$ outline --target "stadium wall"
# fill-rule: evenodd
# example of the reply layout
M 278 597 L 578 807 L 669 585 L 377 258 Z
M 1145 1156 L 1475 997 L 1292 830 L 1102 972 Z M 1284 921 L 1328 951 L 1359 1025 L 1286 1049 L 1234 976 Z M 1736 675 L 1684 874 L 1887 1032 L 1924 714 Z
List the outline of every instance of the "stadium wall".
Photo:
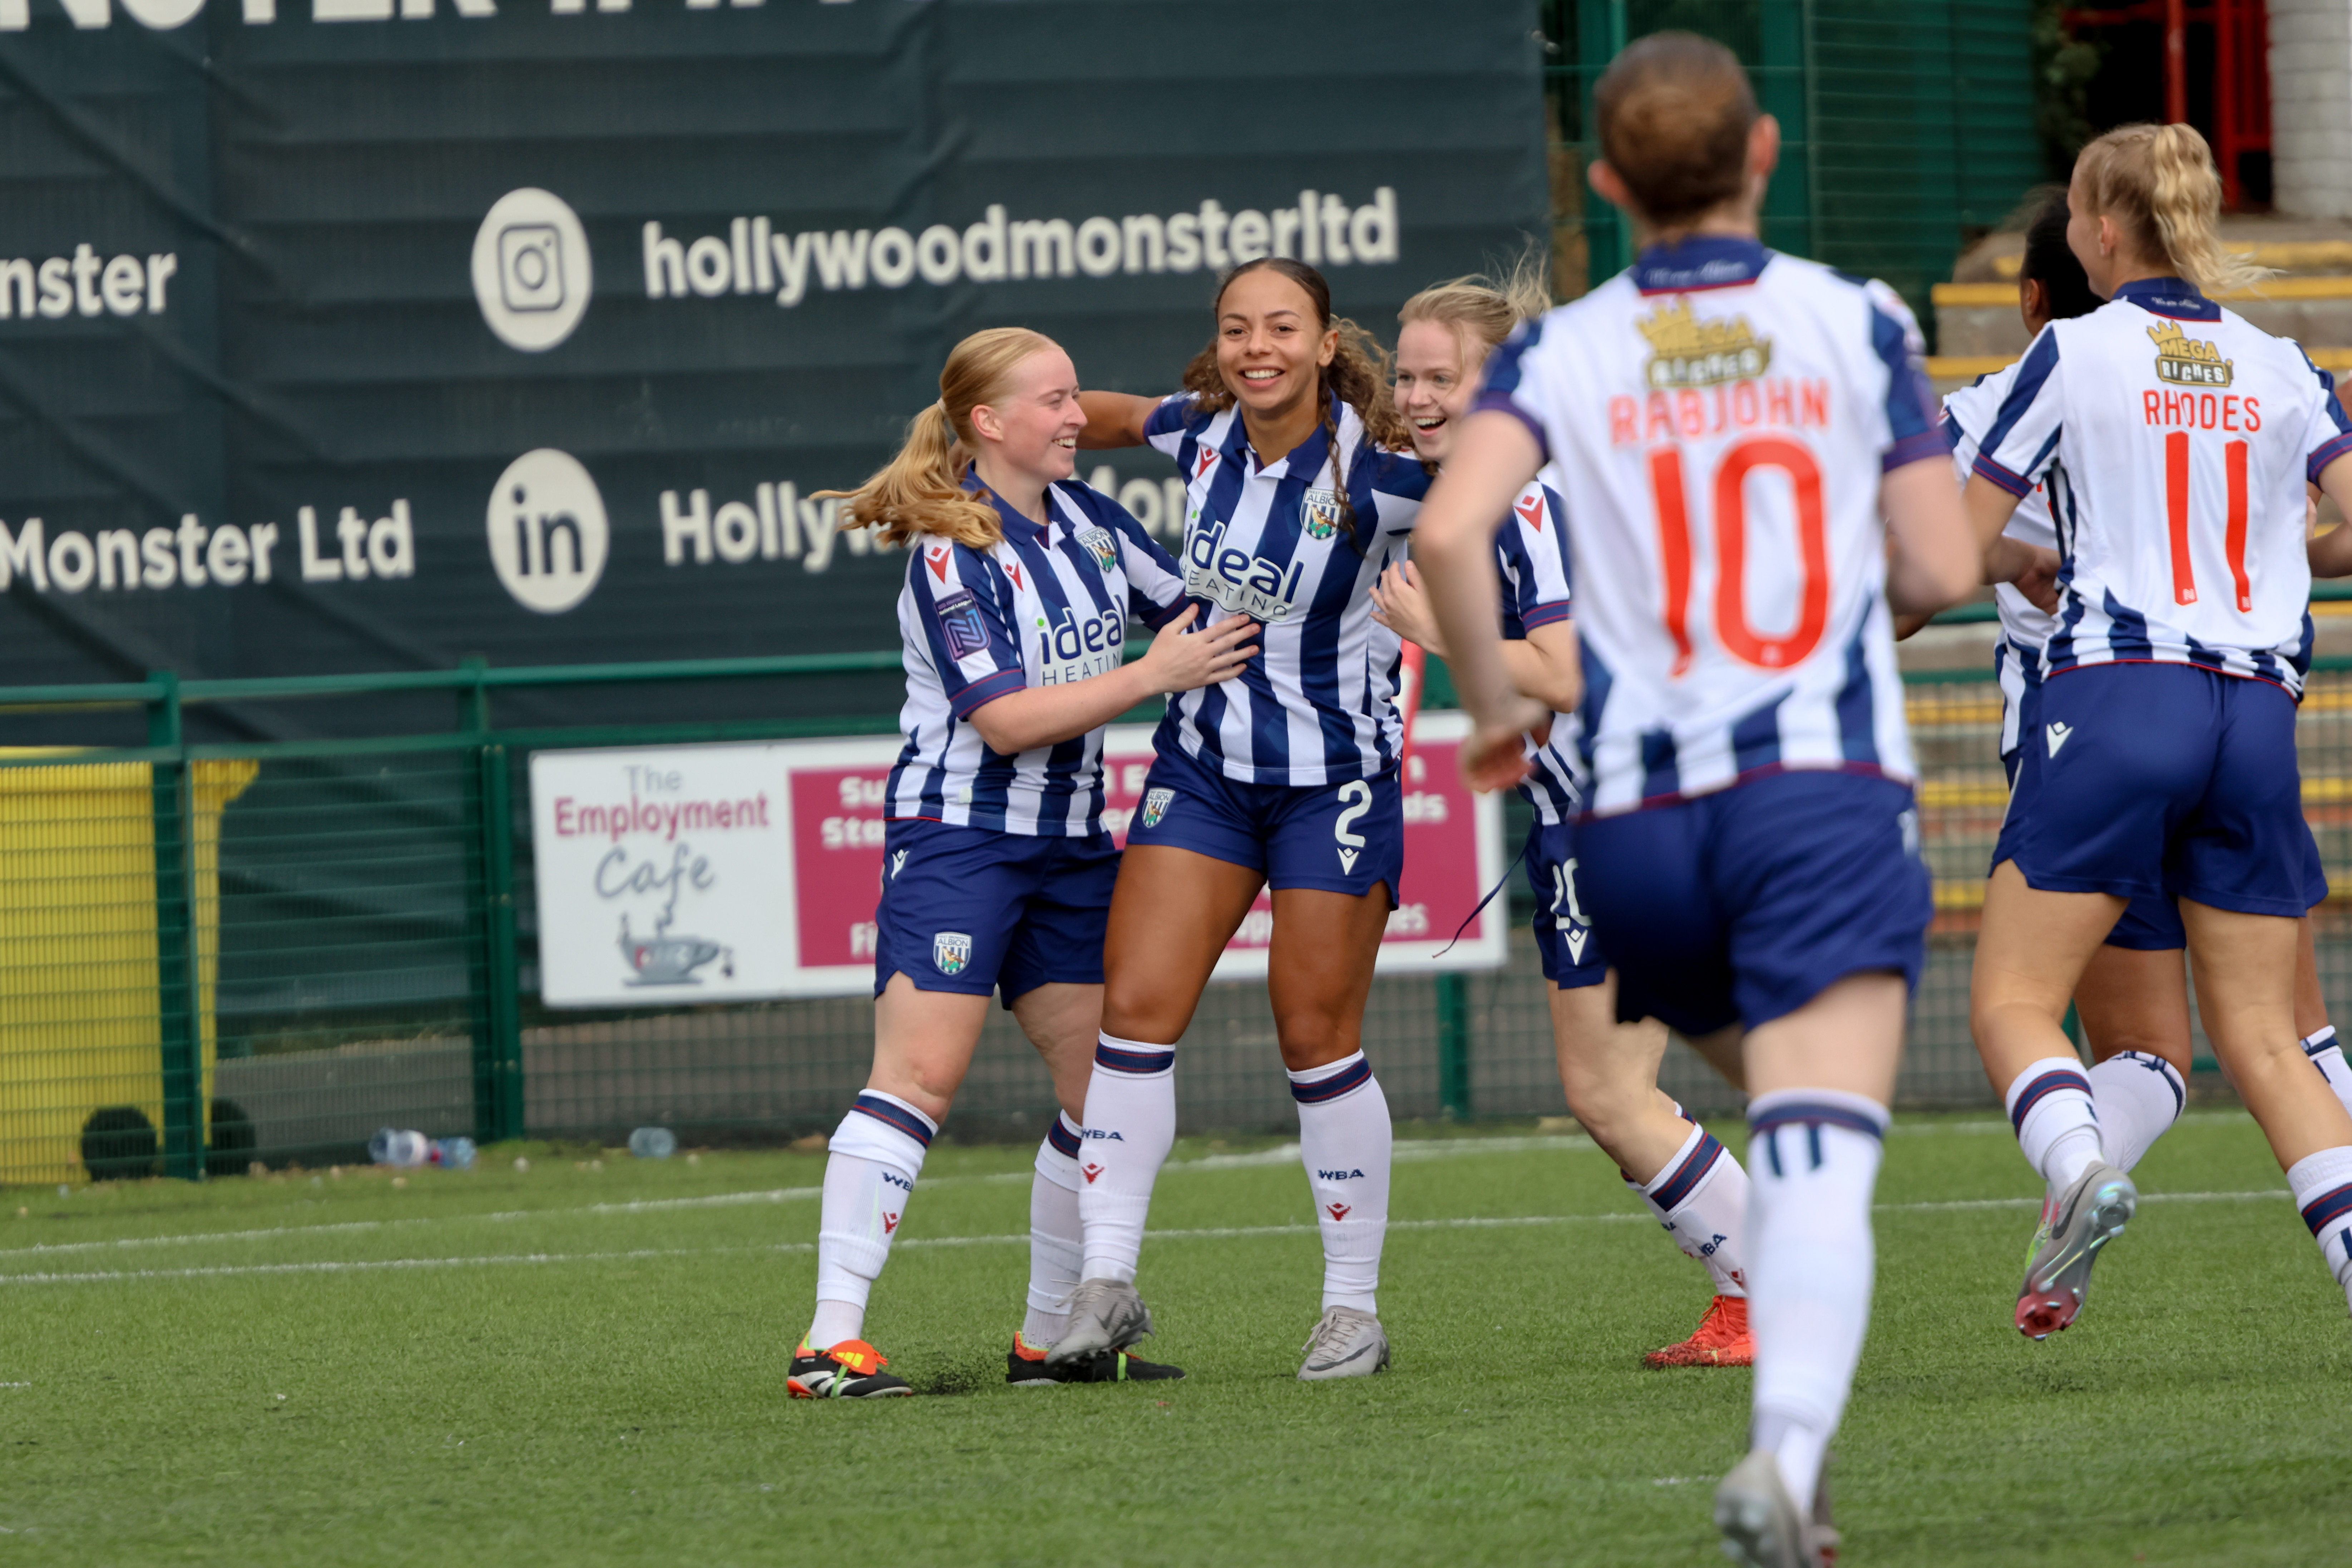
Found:
M 1296 253 L 1327 270 L 1341 309 L 1384 331 L 1415 289 L 1510 254 L 1547 227 L 1539 52 L 1535 0 L 1205 0 L 1181 6 L 1122 0 L 0 0 L 0 656 L 19 682 L 116 680 L 166 668 L 189 679 L 366 671 L 795 654 L 889 646 L 900 570 L 811 492 L 856 482 L 887 455 L 954 341 L 982 325 L 1024 323 L 1063 341 L 1091 386 L 1166 392 L 1207 335 L 1211 280 L 1232 259 Z M 871 711 L 896 704 L 887 679 L 667 693 L 659 717 Z M 200 734 L 280 740 L 387 723 L 387 707 L 322 704 L 303 711 L 218 707 L 190 714 Z M 547 721 L 625 718 L 628 692 L 525 698 Z M 1108 459 L 1121 485 L 1165 474 L 1148 452 Z

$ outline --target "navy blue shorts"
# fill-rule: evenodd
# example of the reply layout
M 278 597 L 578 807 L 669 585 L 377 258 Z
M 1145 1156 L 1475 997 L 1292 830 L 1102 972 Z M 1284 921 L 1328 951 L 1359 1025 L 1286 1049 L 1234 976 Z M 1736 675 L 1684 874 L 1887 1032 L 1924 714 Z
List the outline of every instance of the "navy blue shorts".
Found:
M 2136 951 L 2162 952 L 2186 948 L 2186 931 L 2175 901 L 2170 897 L 2130 896 L 2124 910 L 2104 944 Z M 2327 884 L 2321 855 L 2306 822 L 2304 834 L 2304 877 L 2306 909 L 2326 901 Z M 2017 702 L 2014 732 L 2021 737 L 2040 736 L 2039 743 L 2047 751 L 2047 735 L 2041 732 L 2038 721 L 2040 683 L 2029 684 Z M 2021 747 L 2002 754 L 2003 766 L 2013 793 L 2025 750 Z
M 1992 863 L 2013 859 L 2029 885 L 2042 890 L 2109 893 L 2127 899 L 2194 900 L 2216 908 L 2257 915 L 2300 918 L 2313 903 L 2316 852 L 2301 805 L 2293 697 L 2271 682 L 2222 675 L 2194 666 L 2147 661 L 2078 667 L 2044 681 Z
M 1045 983 L 1102 984 L 1104 936 L 1120 855 L 1108 832 L 1084 837 L 1018 835 L 919 819 L 897 819 L 886 824 L 883 888 L 877 913 L 876 995 L 879 995 L 894 973 L 905 973 L 919 990 L 984 995 L 1000 987 L 1005 1004 Z
M 1575 837 L 1582 907 L 1609 936 L 1609 956 L 1619 975 L 1617 1014 L 1625 1022 L 1654 1016 L 1687 1037 L 1707 1034 L 1738 1021 L 1750 1029 L 1792 1012 L 1848 974 L 1895 972 L 1915 987 L 1923 965 L 1932 900 L 1929 873 L 1918 853 L 1918 817 L 1909 787 L 1875 775 L 1790 770 L 1691 800 L 1582 822 Z
M 1532 824 L 1523 854 L 1523 862 L 1537 908 L 1532 923 L 1545 979 L 1563 990 L 1596 985 L 1605 978 L 1610 965 L 1580 900 L 1574 825 L 1566 823 L 1547 825 L 1539 821 Z
M 1185 849 L 1259 872 L 1275 889 L 1308 889 L 1360 896 L 1386 884 L 1393 908 L 1402 902 L 1402 804 L 1397 774 L 1318 786 L 1261 785 L 1233 781 L 1180 752 L 1161 752 L 1148 775 L 1141 804 L 1129 822 L 1129 846 L 1161 846 Z

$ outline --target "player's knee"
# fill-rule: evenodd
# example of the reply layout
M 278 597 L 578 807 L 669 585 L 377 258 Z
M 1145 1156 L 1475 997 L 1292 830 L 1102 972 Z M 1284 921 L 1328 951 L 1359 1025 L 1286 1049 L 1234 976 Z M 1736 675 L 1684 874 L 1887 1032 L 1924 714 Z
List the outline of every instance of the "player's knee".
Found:
M 1353 1029 L 1343 1027 L 1339 1018 L 1318 1010 L 1277 1014 L 1276 1020 L 1278 1047 L 1287 1071 L 1304 1071 L 1339 1060 L 1360 1047 Z
M 1652 1096 L 1651 1085 L 1617 1074 L 1594 1070 L 1571 1063 L 1562 1066 L 1562 1085 L 1571 1113 L 1594 1139 L 1606 1142 L 1642 1113 Z

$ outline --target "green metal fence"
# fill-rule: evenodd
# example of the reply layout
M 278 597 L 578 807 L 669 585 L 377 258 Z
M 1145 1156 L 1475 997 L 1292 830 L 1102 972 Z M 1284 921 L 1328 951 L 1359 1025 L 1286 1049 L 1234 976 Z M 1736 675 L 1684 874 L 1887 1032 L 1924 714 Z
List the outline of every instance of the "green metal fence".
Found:
M 890 716 L 551 731 L 500 727 L 500 694 L 557 684 L 646 688 L 690 681 L 824 679 L 889 668 L 893 653 L 695 664 L 181 684 L 166 674 L 122 686 L 0 690 L 0 716 L 113 733 L 124 716 L 143 720 L 145 744 L 0 752 L 0 1181 L 242 1172 L 249 1163 L 353 1160 L 372 1131 L 385 1123 L 487 1141 L 529 1135 L 617 1141 L 633 1125 L 661 1122 L 698 1142 L 774 1141 L 828 1129 L 864 1078 L 870 1054 L 870 1005 L 859 998 L 593 1013 L 548 1011 L 538 1003 L 526 761 L 537 748 L 890 732 Z M 1966 1030 L 1966 976 L 1988 855 L 2002 810 L 1998 691 L 1975 670 L 1912 676 L 1909 706 L 1923 767 L 1922 816 L 1939 909 L 1899 1095 L 1908 1104 L 1963 1105 L 1990 1100 Z M 1520 906 L 1509 966 L 1495 973 L 1379 981 L 1366 1045 L 1400 1117 L 1562 1115 L 1544 995 Z M 1262 984 L 1213 986 L 1182 1047 L 1179 1097 L 1188 1128 L 1280 1128 L 1294 1121 Z M 421 692 L 447 701 L 447 728 L 359 741 L 189 742 L 190 718 L 218 703 L 371 702 Z M 2342 884 L 2352 852 L 2352 659 L 2316 671 L 2300 719 L 2305 798 L 2332 875 Z M 949 1130 L 961 1137 L 1035 1136 L 1053 1113 L 1046 1075 L 1006 1017 L 994 1015 Z M 1696 1110 L 1725 1110 L 1738 1099 L 1678 1044 L 1668 1059 L 1666 1086 Z M 2352 984 L 2352 934 L 2334 902 L 2322 914 L 2323 979 L 2339 1005 Z
M 1934 331 L 1929 293 L 1970 239 L 1999 223 L 2047 173 L 2035 134 L 2028 0 L 1548 0 L 1543 11 L 1553 123 L 1553 201 L 1557 287 L 1566 295 L 1616 274 L 1632 258 L 1621 216 L 1585 189 L 1583 169 L 1597 153 L 1591 110 L 1592 84 L 1628 41 L 1663 29 L 1692 30 L 1727 45 L 1748 68 L 1760 107 L 1780 121 L 1784 148 L 1763 212 L 1765 241 L 1782 249 L 1885 280 L 1906 297 L 1927 331 Z

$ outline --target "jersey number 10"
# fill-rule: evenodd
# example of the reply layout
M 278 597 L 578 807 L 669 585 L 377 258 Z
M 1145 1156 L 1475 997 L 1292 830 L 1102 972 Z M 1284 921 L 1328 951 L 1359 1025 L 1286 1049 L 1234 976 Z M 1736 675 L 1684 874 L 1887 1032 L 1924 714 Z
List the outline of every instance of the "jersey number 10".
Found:
M 2175 431 L 2166 436 L 2166 480 L 2171 569 L 2176 604 L 2189 605 L 2198 602 L 2189 543 L 2190 446 L 2188 433 Z M 2237 607 L 2242 612 L 2252 611 L 2250 583 L 2245 564 L 2249 510 L 2246 440 L 2231 440 L 2223 446 L 2227 490 L 2224 550 L 2232 578 Z
M 1825 630 L 1831 595 L 1821 470 L 1809 448 L 1783 437 L 1758 437 L 1734 443 L 1719 458 L 1713 479 L 1713 521 L 1717 548 L 1716 637 L 1725 649 L 1746 665 L 1770 670 L 1790 668 L 1813 652 Z M 1797 624 L 1784 637 L 1760 635 L 1748 621 L 1746 600 L 1747 513 L 1745 484 L 1751 472 L 1760 468 L 1779 469 L 1792 490 L 1801 580 Z M 1678 447 L 1661 447 L 1650 454 L 1650 475 L 1658 518 L 1664 590 L 1664 621 L 1677 651 L 1672 675 L 1678 679 L 1687 671 L 1694 652 L 1687 621 L 1692 574 L 1692 542 L 1682 453 Z

